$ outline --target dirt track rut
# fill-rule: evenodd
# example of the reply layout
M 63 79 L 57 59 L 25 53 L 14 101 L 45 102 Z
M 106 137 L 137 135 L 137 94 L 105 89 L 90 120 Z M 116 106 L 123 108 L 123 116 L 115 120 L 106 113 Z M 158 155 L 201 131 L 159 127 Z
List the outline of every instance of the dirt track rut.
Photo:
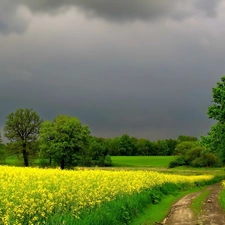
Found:
M 166 225 L 225 225 L 225 213 L 221 207 L 219 203 L 218 198 L 220 191 L 222 190 L 221 183 L 217 183 L 217 184 L 212 185 L 206 189 L 209 193 L 208 197 L 205 200 L 199 215 L 195 216 L 190 208 L 192 201 L 202 193 L 203 191 L 200 192 L 187 195 L 174 204 L 169 214 L 164 220 L 161 224 Z

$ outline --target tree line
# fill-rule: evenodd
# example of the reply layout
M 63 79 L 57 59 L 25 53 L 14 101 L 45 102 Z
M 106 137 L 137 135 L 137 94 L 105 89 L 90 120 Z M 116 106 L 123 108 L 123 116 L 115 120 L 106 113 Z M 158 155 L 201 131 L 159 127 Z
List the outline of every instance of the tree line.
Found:
M 53 121 L 43 121 L 37 113 L 32 109 L 19 109 L 15 112 L 9 114 L 4 128 L 4 135 L 10 142 L 4 146 L 0 135 L 0 159 L 10 155 L 17 155 L 23 158 L 24 166 L 29 166 L 29 162 L 31 158 L 39 158 L 42 163 L 48 165 L 59 165 L 62 169 L 74 166 L 110 166 L 112 162 L 110 156 L 163 156 L 178 155 L 177 159 L 171 163 L 171 167 L 179 165 L 206 166 L 220 165 L 225 165 L 225 75 L 212 90 L 212 96 L 213 98 L 212 105 L 208 107 L 208 117 L 217 121 L 211 128 L 207 136 L 201 136 L 200 141 L 195 137 L 181 135 L 176 139 L 171 139 L 152 141 L 142 138 L 139 139 L 125 134 L 119 137 L 111 138 L 105 138 L 92 136 L 88 126 L 82 124 L 78 118 L 69 116 L 61 115 L 57 116 Z
M 119 137 L 111 138 L 105 138 L 92 136 L 89 127 L 86 125 L 82 125 L 81 121 L 78 118 L 64 115 L 59 115 L 52 121 L 43 121 L 37 113 L 32 109 L 19 109 L 8 115 L 4 129 L 4 136 L 10 141 L 6 145 L 0 144 L 0 156 L 2 159 L 7 156 L 16 155 L 24 160 L 24 166 L 29 166 L 29 161 L 34 158 L 38 158 L 41 162 L 43 164 L 47 166 L 52 165 L 57 165 L 64 169 L 65 167 L 78 166 L 110 166 L 112 162 L 110 156 L 167 156 L 174 155 L 175 148 L 180 143 L 186 141 L 197 141 L 196 137 L 181 135 L 176 139 L 171 139 L 152 141 L 142 138 L 139 139 L 125 134 Z

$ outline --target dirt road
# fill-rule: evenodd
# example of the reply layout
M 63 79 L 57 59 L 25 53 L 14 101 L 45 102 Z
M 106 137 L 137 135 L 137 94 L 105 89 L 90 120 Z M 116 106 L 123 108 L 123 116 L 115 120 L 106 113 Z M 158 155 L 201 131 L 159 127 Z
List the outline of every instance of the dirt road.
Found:
M 220 192 L 222 189 L 221 183 L 217 183 L 207 188 L 205 191 L 209 192 L 209 194 L 205 200 L 201 210 L 199 214 L 198 215 L 194 215 L 194 214 L 190 208 L 191 205 L 193 200 L 199 196 L 203 191 L 200 192 L 187 195 L 174 204 L 169 214 L 164 220 L 161 224 L 166 225 L 225 225 L 225 213 L 222 209 L 218 201 L 218 197 Z

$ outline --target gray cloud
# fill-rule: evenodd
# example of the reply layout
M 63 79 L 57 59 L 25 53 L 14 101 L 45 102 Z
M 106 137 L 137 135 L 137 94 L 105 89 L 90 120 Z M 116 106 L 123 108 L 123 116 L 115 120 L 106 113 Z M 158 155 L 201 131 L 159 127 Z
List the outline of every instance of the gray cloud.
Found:
M 128 8 L 121 8 L 123 17 L 115 14 L 117 10 L 112 8 L 113 1 L 107 5 L 96 5 L 97 1 L 76 1 L 75 6 L 93 15 L 103 17 L 107 20 L 90 20 L 77 10 L 70 10 L 66 13 L 57 13 L 68 9 L 72 3 L 64 0 L 63 6 L 60 1 L 21 1 L 20 9 L 27 13 L 24 18 L 30 16 L 32 20 L 27 31 L 19 35 L 0 35 L 0 100 L 1 104 L 0 113 L 0 130 L 4 125 L 6 116 L 19 108 L 32 108 L 38 112 L 43 119 L 52 119 L 59 114 L 67 114 L 78 117 L 82 121 L 89 125 L 94 135 L 109 137 L 117 136 L 126 133 L 130 135 L 152 139 L 175 138 L 181 134 L 194 135 L 198 136 L 207 132 L 211 123 L 207 118 L 206 112 L 211 100 L 211 89 L 225 72 L 224 62 L 225 54 L 224 37 L 225 33 L 221 26 L 224 20 L 222 13 L 217 17 L 213 14 L 207 12 L 211 7 L 196 5 L 199 1 L 185 1 L 185 7 L 174 2 L 169 6 L 162 7 L 159 0 L 159 11 L 155 9 L 152 15 L 142 12 L 141 4 L 137 11 Z M 172 15 L 174 10 L 178 13 L 176 20 L 157 20 L 157 23 L 152 23 L 153 19 Z M 108 20 L 120 21 L 132 21 L 138 19 L 137 23 L 112 23 Z M 17 12 L 17 6 L 9 8 L 7 12 Z M 206 20 L 202 12 L 214 17 Z M 190 19 L 178 19 L 186 18 L 191 15 L 192 11 L 196 14 Z M 33 14 L 29 15 L 26 8 L 25 3 Z M 144 4 L 154 4 L 158 1 L 149 1 Z M 8 33 L 13 24 L 8 23 Z M 27 27 L 25 22 L 21 31 Z M 117 4 L 126 4 L 123 0 Z
M 217 11 L 216 13 L 217 7 L 218 7 L 220 2 L 222 1 L 220 0 L 198 0 L 196 3 L 197 8 L 198 8 L 204 12 L 205 12 L 207 16 L 213 17 L 217 15 Z
M 116 1 L 106 0 L 63 0 L 65 1 L 57 0 L 43 0 L 39 1 L 33 0 L 20 0 L 16 1 L 10 0 L 0 0 L 0 33 L 6 33 L 15 32 L 19 33 L 24 32 L 30 21 L 30 17 L 29 19 L 24 11 L 27 7 L 32 13 L 42 13 L 54 15 L 65 12 L 72 7 L 78 8 L 86 15 L 91 18 L 96 17 L 116 22 L 132 21 L 139 20 L 154 21 L 161 18 L 169 17 L 177 20 L 195 15 L 197 10 L 203 11 L 208 16 L 216 16 L 216 10 L 221 0 L 186 0 L 181 3 L 179 0 L 172 0 L 168 1 L 162 0 L 138 0 L 140 1 L 132 0 L 129 1 L 125 0 Z
M 24 12 L 20 7 L 19 9 L 19 5 L 10 1 L 6 0 L 1 0 L 0 3 L 0 33 L 7 34 L 13 32 L 21 33 L 24 32 L 27 27 L 28 23 L 27 17 L 25 15 L 24 17 Z
M 29 7 L 32 11 L 37 12 L 51 12 L 60 10 L 64 10 L 71 6 L 79 7 L 81 9 L 86 13 L 90 15 L 94 15 L 111 20 L 117 20 L 115 21 L 124 20 L 147 19 L 156 18 L 168 14 L 174 7 L 178 0 L 172 0 L 169 2 L 162 0 L 155 1 L 153 0 L 142 0 L 138 1 L 132 0 L 129 1 L 125 0 L 116 1 L 104 0 L 74 0 L 76 1 L 70 0 L 63 1 L 57 0 L 53 1 L 49 0 L 43 1 L 41 3 L 34 0 L 30 1 L 23 0 L 23 3 Z
M 82 9 L 89 14 L 89 13 L 94 14 L 103 18 L 106 18 L 110 20 L 133 20 L 138 19 L 142 20 L 149 19 L 153 19 L 166 16 L 173 14 L 174 10 L 183 8 L 182 11 L 184 11 L 185 6 L 189 5 L 193 5 L 193 9 L 195 7 L 207 13 L 208 17 L 216 14 L 216 8 L 221 0 L 186 0 L 182 1 L 182 3 L 178 0 L 169 0 L 171 1 L 159 0 L 156 1 L 152 0 L 138 0 L 140 1 L 131 0 L 127 1 L 127 0 L 114 1 L 108 0 L 67 0 L 63 1 L 57 0 L 44 0 L 40 1 L 30 0 L 20 0 L 22 4 L 24 4 L 29 7 L 32 11 L 37 12 L 54 12 L 65 10 L 72 6 L 78 7 Z

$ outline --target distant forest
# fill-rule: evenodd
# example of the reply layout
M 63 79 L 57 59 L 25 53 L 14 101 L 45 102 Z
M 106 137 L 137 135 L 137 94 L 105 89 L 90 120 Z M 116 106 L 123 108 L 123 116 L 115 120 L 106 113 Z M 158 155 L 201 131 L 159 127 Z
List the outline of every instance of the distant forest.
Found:
M 111 166 L 111 161 L 110 156 L 169 156 L 177 154 L 175 151 L 177 145 L 183 142 L 196 142 L 199 140 L 195 137 L 181 135 L 176 139 L 171 139 L 152 141 L 142 138 L 132 137 L 126 134 L 119 137 L 111 138 L 96 137 L 92 136 L 88 126 L 83 126 L 78 118 L 62 115 L 57 116 L 53 121 L 43 121 L 35 111 L 31 109 L 18 109 L 17 111 L 8 115 L 4 130 L 4 135 L 10 142 L 4 145 L 0 135 L 0 158 L 1 162 L 4 162 L 5 158 L 14 155 L 23 159 L 24 163 L 24 166 L 29 166 L 29 162 L 35 158 L 40 159 L 41 163 L 46 166 L 57 165 L 63 169 L 73 166 Z

